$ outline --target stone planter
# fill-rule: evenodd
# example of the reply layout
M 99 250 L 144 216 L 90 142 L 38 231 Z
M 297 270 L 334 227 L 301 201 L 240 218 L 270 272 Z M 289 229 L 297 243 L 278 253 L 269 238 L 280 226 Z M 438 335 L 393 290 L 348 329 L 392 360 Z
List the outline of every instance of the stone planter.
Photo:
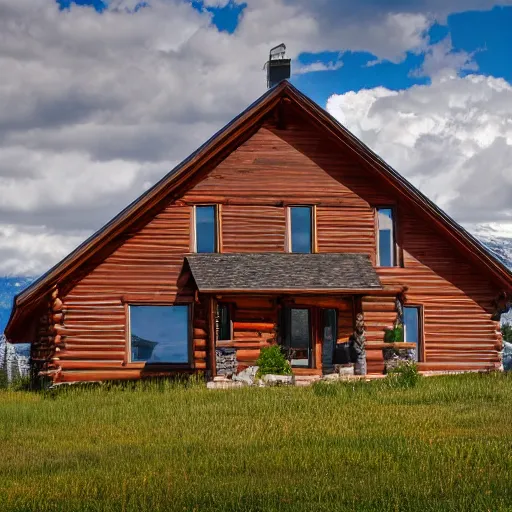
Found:
M 417 362 L 416 345 L 413 343 L 399 342 L 397 343 L 392 343 L 386 344 L 383 348 L 383 355 L 386 373 L 395 368 L 403 362 Z
M 260 386 L 291 386 L 295 384 L 295 380 L 293 375 L 276 375 L 268 374 L 263 376 L 260 380 Z

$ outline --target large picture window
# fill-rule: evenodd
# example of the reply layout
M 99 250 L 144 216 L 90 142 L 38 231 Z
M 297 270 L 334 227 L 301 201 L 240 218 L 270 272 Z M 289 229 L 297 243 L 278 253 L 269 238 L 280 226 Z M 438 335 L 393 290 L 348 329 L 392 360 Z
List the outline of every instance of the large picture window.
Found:
M 154 305 L 130 305 L 129 309 L 130 327 L 130 362 L 185 364 L 189 362 L 189 306 L 185 305 L 166 306 Z
M 313 241 L 313 227 L 312 208 L 308 206 L 294 206 L 289 208 L 289 232 L 290 252 L 295 253 L 312 253 Z
M 390 208 L 380 208 L 377 210 L 378 216 L 378 265 L 382 267 L 394 267 L 396 258 L 395 255 L 395 244 L 394 223 L 393 210 Z
M 217 211 L 216 206 L 212 205 L 206 206 L 195 206 L 195 249 L 197 253 L 213 253 L 217 252 Z

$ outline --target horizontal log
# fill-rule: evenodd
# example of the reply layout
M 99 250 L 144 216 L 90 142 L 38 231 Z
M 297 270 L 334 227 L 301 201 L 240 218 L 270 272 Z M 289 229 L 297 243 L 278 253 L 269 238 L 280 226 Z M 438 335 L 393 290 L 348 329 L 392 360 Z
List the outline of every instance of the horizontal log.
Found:
M 58 357 L 61 359 L 86 360 L 94 360 L 98 359 L 101 360 L 105 359 L 112 360 L 118 359 L 119 360 L 123 360 L 127 353 L 123 350 L 93 351 L 69 351 L 67 350 L 58 352 Z
M 250 361 L 255 361 L 259 358 L 260 354 L 260 350 L 258 349 L 239 349 L 236 353 L 236 357 L 237 361 L 243 362 Z
M 366 343 L 366 350 L 369 351 L 380 350 L 389 348 L 394 349 L 414 349 L 418 346 L 414 343 L 406 342 L 388 343 L 385 342 L 381 343 Z
M 138 369 L 126 369 L 122 370 L 114 370 L 78 371 L 63 371 L 58 374 L 55 382 L 59 383 L 74 382 L 89 382 L 111 380 L 136 380 L 149 377 L 168 377 L 173 375 L 191 373 L 191 370 L 170 371 Z
M 271 346 L 271 343 L 265 342 L 260 339 L 256 338 L 254 339 L 249 339 L 241 341 L 240 340 L 226 341 L 218 341 L 215 345 L 219 348 L 225 348 L 248 349 L 259 349 Z
M 207 358 L 207 352 L 205 351 L 196 351 L 198 350 L 194 351 L 194 359 L 197 360 L 206 360 Z
M 56 313 L 62 311 L 64 305 L 61 299 L 56 297 L 52 304 L 52 308 L 51 306 L 52 311 Z
M 194 328 L 193 331 L 193 338 L 196 339 L 207 339 L 207 333 L 205 329 L 203 328 Z
M 199 349 L 206 348 L 208 344 L 206 339 L 195 339 L 194 338 L 193 343 L 195 349 Z
M 273 332 L 275 329 L 275 323 L 244 322 L 234 322 L 233 326 L 234 330 L 243 331 L 267 332 Z

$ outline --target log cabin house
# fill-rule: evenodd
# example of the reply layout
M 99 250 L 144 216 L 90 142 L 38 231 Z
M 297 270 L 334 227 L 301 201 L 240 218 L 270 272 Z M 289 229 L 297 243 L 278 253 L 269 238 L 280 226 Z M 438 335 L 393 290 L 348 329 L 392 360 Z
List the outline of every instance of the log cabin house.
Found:
M 255 363 L 261 348 L 277 342 L 293 352 L 292 363 L 295 374 L 316 375 L 332 371 L 334 347 L 354 336 L 364 336 L 367 374 L 382 374 L 385 328 L 403 322 L 406 342 L 414 345 L 420 370 L 426 372 L 497 370 L 501 365 L 500 314 L 510 307 L 512 273 L 492 254 L 339 123 L 285 80 L 270 90 L 87 241 L 16 297 L 5 335 L 12 343 L 31 342 L 33 372 L 50 378 L 53 383 L 123 379 L 200 372 L 213 376 L 231 366 L 238 370 Z

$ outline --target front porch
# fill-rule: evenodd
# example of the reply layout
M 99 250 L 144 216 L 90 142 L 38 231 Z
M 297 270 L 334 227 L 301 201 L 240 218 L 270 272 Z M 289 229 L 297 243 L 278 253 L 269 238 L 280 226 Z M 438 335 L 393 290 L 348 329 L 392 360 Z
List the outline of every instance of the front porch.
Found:
M 383 287 L 368 256 L 364 254 L 326 254 L 252 253 L 248 254 L 197 254 L 187 256 L 182 283 L 195 290 L 197 307 L 194 312 L 194 343 L 195 359 L 203 358 L 203 367 L 211 376 L 232 375 L 256 364 L 262 348 L 278 343 L 283 348 L 296 376 L 318 376 L 335 373 L 338 365 L 356 363 L 355 374 L 367 375 L 364 301 L 375 298 L 393 308 L 402 288 L 389 288 Z M 383 328 L 380 339 L 373 334 L 373 341 L 383 341 Z

